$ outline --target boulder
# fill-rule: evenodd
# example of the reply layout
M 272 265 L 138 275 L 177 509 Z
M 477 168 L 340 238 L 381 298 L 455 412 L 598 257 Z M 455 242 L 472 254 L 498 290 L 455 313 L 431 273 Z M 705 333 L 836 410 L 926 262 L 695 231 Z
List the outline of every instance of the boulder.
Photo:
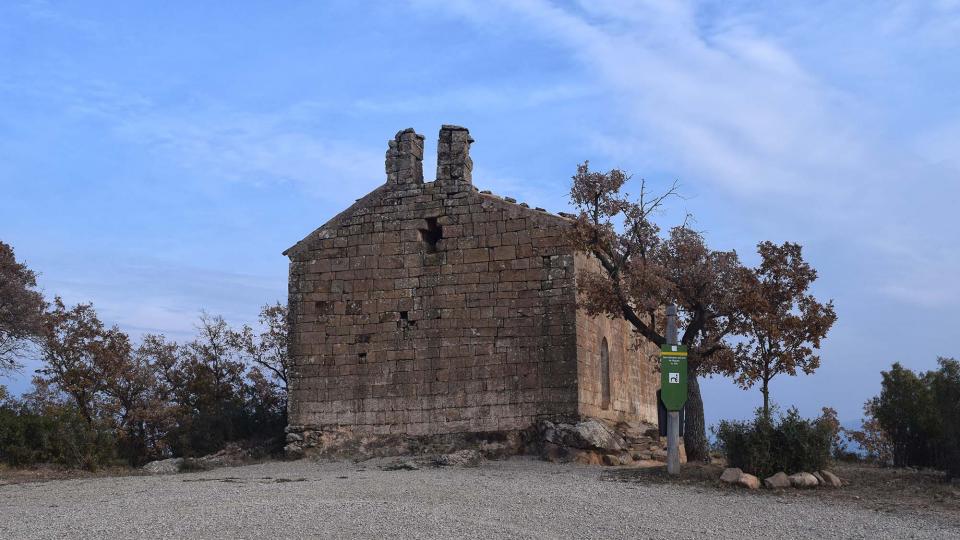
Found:
M 760 483 L 759 479 L 755 476 L 747 473 L 742 473 L 737 480 L 737 484 L 741 486 L 745 487 L 749 489 L 757 489 L 760 487 Z
M 483 456 L 478 451 L 470 449 L 465 449 L 455 452 L 438 456 L 434 461 L 436 465 L 443 466 L 475 467 L 480 465 L 483 460 Z
M 763 482 L 765 488 L 772 489 L 790 488 L 791 483 L 789 477 L 785 473 L 781 471 L 772 476 L 767 478 Z
M 826 470 L 821 470 L 819 472 L 824 481 L 822 484 L 826 486 L 833 487 L 837 488 L 842 487 L 842 483 L 841 479 L 831 472 Z
M 816 472 L 811 473 L 818 482 L 818 485 L 826 485 L 826 483 L 824 479 L 819 472 L 815 471 Z
M 557 423 L 546 421 L 541 422 L 541 430 L 543 438 L 546 442 L 574 448 L 602 450 L 608 452 L 618 452 L 626 449 L 626 443 L 620 435 L 603 423 L 595 419 L 588 419 L 575 424 Z
M 799 472 L 789 476 L 790 485 L 796 488 L 812 488 L 820 484 L 812 474 L 805 472 Z
M 730 484 L 734 484 L 738 482 L 739 478 L 744 474 L 741 469 L 737 468 L 728 468 L 723 471 L 720 477 L 720 481 Z
M 169 459 L 152 461 L 144 465 L 142 469 L 149 474 L 174 474 L 179 472 L 184 462 L 184 458 L 171 458 Z

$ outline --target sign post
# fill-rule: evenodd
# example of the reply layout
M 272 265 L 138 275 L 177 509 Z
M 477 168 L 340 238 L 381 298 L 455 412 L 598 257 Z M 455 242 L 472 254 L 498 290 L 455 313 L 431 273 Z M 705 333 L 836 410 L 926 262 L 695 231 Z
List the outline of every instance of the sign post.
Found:
M 667 328 L 666 343 L 661 346 L 661 399 L 667 410 L 667 434 L 668 440 L 667 465 L 668 473 L 674 475 L 679 473 L 680 466 L 679 459 L 679 412 L 683 407 L 687 398 L 687 347 L 677 344 L 676 307 L 670 304 L 667 308 Z

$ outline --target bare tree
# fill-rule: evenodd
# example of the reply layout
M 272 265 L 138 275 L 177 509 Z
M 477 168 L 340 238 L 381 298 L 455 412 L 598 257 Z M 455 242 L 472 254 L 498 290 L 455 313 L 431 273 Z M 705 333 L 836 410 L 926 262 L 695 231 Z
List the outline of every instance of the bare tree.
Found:
M 287 307 L 277 303 L 265 305 L 261 308 L 259 319 L 262 330 L 258 334 L 250 327 L 245 325 L 235 336 L 236 345 L 254 365 L 262 369 L 286 395 L 288 390 L 288 371 L 289 367 L 288 344 L 288 330 Z

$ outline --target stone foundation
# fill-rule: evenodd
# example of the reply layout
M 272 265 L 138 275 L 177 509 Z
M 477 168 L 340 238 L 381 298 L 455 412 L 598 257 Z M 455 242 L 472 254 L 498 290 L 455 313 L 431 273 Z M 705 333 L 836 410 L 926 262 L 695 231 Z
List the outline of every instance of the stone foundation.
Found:
M 488 459 L 502 459 L 516 455 L 533 455 L 549 461 L 618 466 L 653 461 L 666 462 L 666 437 L 660 437 L 656 426 L 639 422 L 625 422 L 615 423 L 593 418 L 553 417 L 541 419 L 526 429 L 518 430 L 453 433 L 426 435 L 387 435 L 360 433 L 349 427 L 339 426 L 288 426 L 285 450 L 287 456 L 294 459 L 303 457 L 363 460 L 378 457 L 448 454 L 462 450 L 475 450 Z M 681 462 L 687 461 L 681 443 Z
M 288 458 L 296 459 L 301 457 L 363 460 L 377 457 L 412 456 L 431 454 L 448 454 L 461 450 L 478 450 L 486 459 L 501 459 L 514 455 L 524 455 L 536 448 L 530 430 L 517 430 L 438 434 L 432 435 L 403 435 L 399 434 L 385 435 L 358 433 L 349 427 L 288 426 L 287 431 L 285 451 Z

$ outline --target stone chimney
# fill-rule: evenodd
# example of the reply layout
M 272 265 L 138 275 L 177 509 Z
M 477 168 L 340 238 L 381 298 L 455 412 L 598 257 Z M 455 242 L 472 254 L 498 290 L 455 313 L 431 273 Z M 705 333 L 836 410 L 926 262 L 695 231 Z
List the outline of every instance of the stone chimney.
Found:
M 388 184 L 423 184 L 423 169 L 422 164 L 424 148 L 424 136 L 416 133 L 413 128 L 408 128 L 397 133 L 394 139 L 389 141 L 385 162 Z
M 436 180 L 438 184 L 445 185 L 472 184 L 472 161 L 469 155 L 470 144 L 474 142 L 466 128 L 453 125 L 443 125 L 440 131 L 438 144 L 437 167 Z

